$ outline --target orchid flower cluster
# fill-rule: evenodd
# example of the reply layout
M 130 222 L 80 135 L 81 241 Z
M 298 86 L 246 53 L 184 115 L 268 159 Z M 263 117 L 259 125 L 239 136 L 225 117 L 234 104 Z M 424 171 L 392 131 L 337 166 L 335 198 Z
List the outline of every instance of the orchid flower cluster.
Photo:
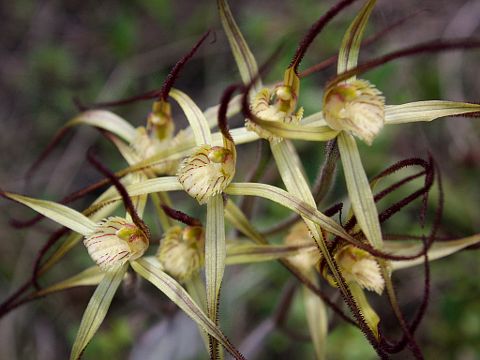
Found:
M 241 82 L 226 88 L 218 106 L 203 111 L 186 93 L 172 87 L 178 74 L 209 36 L 208 31 L 175 66 L 161 89 L 130 99 L 95 106 L 83 111 L 60 130 L 56 140 L 69 128 L 79 125 L 95 126 L 114 144 L 129 166 L 114 174 L 90 153 L 89 160 L 106 178 L 65 198 L 59 203 L 37 199 L 1 190 L 2 197 L 18 202 L 59 223 L 63 228 L 52 235 L 36 264 L 33 278 L 0 305 L 1 316 L 24 303 L 55 292 L 79 286 L 97 286 L 83 316 L 71 353 L 71 359 L 79 359 L 104 320 L 115 293 L 129 271 L 136 273 L 161 291 L 197 324 L 211 359 L 222 359 L 226 350 L 236 359 L 246 358 L 222 331 L 219 313 L 220 291 L 226 265 L 278 261 L 301 283 L 306 321 L 316 357 L 323 360 L 326 355 L 329 317 L 337 316 L 361 330 L 381 359 L 408 348 L 414 358 L 423 358 L 421 349 L 415 340 L 415 333 L 428 301 L 428 290 L 415 318 L 408 320 L 402 314 L 392 282 L 395 270 L 424 264 L 428 286 L 428 262 L 448 255 L 480 242 L 480 234 L 458 240 L 435 242 L 442 204 L 440 200 L 430 233 L 415 241 L 385 240 L 381 224 L 417 198 L 427 204 L 429 193 L 437 183 L 441 194 L 441 182 L 434 160 L 417 158 L 403 160 L 369 179 L 362 164 L 358 141 L 374 146 L 384 127 L 451 116 L 474 116 L 480 113 L 479 104 L 434 100 L 390 105 L 380 89 L 360 76 L 369 70 L 396 59 L 418 54 L 480 47 L 479 40 L 463 39 L 448 42 L 436 41 L 402 49 L 359 64 L 358 59 L 365 28 L 377 1 L 366 0 L 345 33 L 336 59 L 337 73 L 318 95 L 320 106 L 314 114 L 306 114 L 301 105 L 301 79 L 323 69 L 321 64 L 300 73 L 299 67 L 311 44 L 327 24 L 356 0 L 341 0 L 315 22 L 301 41 L 281 81 L 273 85 L 263 85 L 261 77 L 269 66 L 259 67 L 231 12 L 226 0 L 217 0 L 219 16 L 241 76 Z M 236 144 L 267 142 L 285 189 L 260 182 L 234 182 L 237 159 Z M 291 211 L 293 215 L 274 229 L 261 232 L 235 200 L 237 196 L 263 198 Z M 38 279 L 60 261 L 75 246 L 82 243 L 92 260 L 92 266 L 76 275 L 44 288 L 38 288 Z M 302 163 L 292 140 L 326 142 L 326 157 L 316 185 L 312 188 L 306 178 Z M 321 201 L 335 179 L 335 166 L 340 159 L 343 171 L 350 206 L 344 225 L 332 219 L 342 204 L 320 212 Z M 136 128 L 119 116 L 102 108 L 140 99 L 153 99 L 153 105 L 145 126 Z M 402 331 L 400 340 L 389 340 L 382 331 L 381 319 L 368 299 L 387 296 Z M 425 185 L 380 213 L 375 203 L 404 184 L 423 177 Z M 183 192 L 207 212 L 204 223 L 177 209 L 170 197 L 170 192 Z M 153 243 L 153 235 L 143 218 L 146 202 L 151 199 L 163 231 L 158 245 Z M 407 167 L 421 168 L 420 172 L 402 179 L 381 192 L 375 192 L 382 179 Z M 101 196 L 82 212 L 69 208 L 68 203 L 104 186 L 108 186 Z M 176 132 L 171 100 L 178 103 L 190 125 Z M 231 130 L 228 125 L 229 118 L 238 113 L 245 115 L 245 125 Z M 325 287 L 332 287 L 341 295 L 347 310 L 328 297 Z M 272 243 L 269 236 L 287 228 L 283 243 Z M 111 215 L 123 203 L 126 211 L 124 216 Z M 226 223 L 236 230 L 237 236 L 227 236 Z M 47 250 L 60 239 L 62 244 L 47 256 Z M 427 214 L 423 206 L 421 217 L 423 222 Z

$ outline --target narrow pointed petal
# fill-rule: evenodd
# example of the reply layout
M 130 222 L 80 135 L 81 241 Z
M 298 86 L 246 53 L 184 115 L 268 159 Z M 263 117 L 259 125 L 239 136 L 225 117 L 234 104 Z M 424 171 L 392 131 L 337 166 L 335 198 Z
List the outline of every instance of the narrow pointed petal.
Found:
M 442 117 L 468 114 L 480 112 L 480 104 L 467 103 L 450 101 L 434 100 L 422 101 L 407 103 L 400 105 L 392 105 L 386 106 L 386 125 L 401 124 L 415 122 L 427 122 L 435 120 Z
M 33 297 L 41 297 L 57 292 L 76 287 L 83 286 L 89 286 L 98 285 L 102 280 L 105 276 L 105 272 L 104 272 L 97 266 L 93 266 L 75 275 L 57 283 L 49 286 L 38 291 L 33 294 Z
M 181 107 L 193 131 L 195 141 L 197 145 L 211 144 L 212 140 L 211 137 L 211 133 L 209 125 L 205 116 L 192 99 L 186 94 L 181 91 L 176 89 L 172 89 L 169 94 Z
M 64 205 L 49 201 L 36 199 L 16 194 L 5 192 L 4 194 L 6 197 L 23 204 L 50 219 L 82 235 L 87 235 L 91 233 L 96 226 L 94 222 L 79 212 Z
M 225 336 L 219 328 L 207 316 L 188 294 L 182 286 L 158 267 L 154 266 L 144 259 L 141 259 L 136 261 L 132 262 L 132 267 L 137 273 L 155 286 L 160 290 L 172 301 L 209 334 L 218 340 L 235 359 L 245 359 Z
M 209 200 L 207 204 L 207 217 L 205 241 L 205 268 L 206 282 L 207 304 L 208 313 L 211 320 L 215 322 L 218 316 L 218 307 L 220 290 L 225 267 L 226 252 L 225 233 L 224 214 L 223 199 L 221 195 L 216 195 Z
M 127 270 L 127 265 L 124 265 L 115 271 L 106 273 L 89 302 L 83 316 L 70 356 L 70 360 L 75 360 L 80 359 L 83 352 L 99 328 L 105 317 L 115 294 Z
M 342 131 L 339 136 L 338 144 L 344 171 L 347 188 L 352 207 L 357 220 L 369 243 L 376 248 L 381 249 L 383 245 L 383 241 L 380 224 L 378 217 L 378 213 L 368 179 L 365 173 L 354 137 Z
M 480 243 L 480 234 L 475 235 L 455 240 L 434 242 L 428 251 L 428 260 L 431 261 L 445 257 L 460 251 L 470 246 L 475 245 Z M 413 255 L 419 253 L 423 248 L 423 244 L 419 242 L 405 241 L 387 241 L 385 244 L 385 250 L 394 255 Z M 424 262 L 424 257 L 419 257 L 421 258 L 411 260 L 391 261 L 392 269 L 397 270 L 412 267 L 418 265 L 422 265 Z
M 135 128 L 125 120 L 112 112 L 104 110 L 90 110 L 82 113 L 67 123 L 64 127 L 71 127 L 79 125 L 88 125 L 106 130 L 120 137 L 129 143 L 133 140 L 136 132 Z
M 376 3 L 376 0 L 368 0 L 365 4 L 349 27 L 343 39 L 339 52 L 337 68 L 337 73 L 342 73 L 356 66 L 358 62 L 358 58 L 363 35 L 367 23 L 370 15 Z
M 241 76 L 243 83 L 246 84 L 250 83 L 258 74 L 258 67 L 255 59 L 237 25 L 226 0 L 217 0 L 217 4 L 220 17 L 223 28 L 226 34 Z M 261 87 L 259 80 L 254 88 L 257 90 Z

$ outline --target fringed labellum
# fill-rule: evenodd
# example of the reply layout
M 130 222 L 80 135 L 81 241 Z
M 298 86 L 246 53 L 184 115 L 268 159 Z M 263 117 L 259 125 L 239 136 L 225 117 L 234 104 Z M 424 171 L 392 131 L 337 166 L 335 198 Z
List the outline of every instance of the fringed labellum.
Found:
M 235 173 L 235 150 L 233 146 L 225 147 L 217 146 L 203 145 L 192 155 L 183 161 L 178 170 L 178 178 L 183 187 L 188 194 L 193 197 L 201 204 L 205 204 L 209 198 L 223 191 L 230 183 Z M 227 145 L 229 141 L 224 141 Z
M 358 284 L 361 288 L 375 292 L 380 295 L 383 291 L 385 286 L 385 282 L 382 276 L 381 270 L 379 265 L 373 256 L 367 252 L 351 245 L 346 245 L 338 250 L 335 254 L 335 259 L 347 283 L 354 282 Z
M 380 91 L 376 87 L 365 80 L 354 80 L 350 82 L 337 84 L 327 89 L 324 96 L 324 104 L 323 111 L 325 120 L 330 127 L 335 130 L 351 132 L 354 135 L 370 145 L 375 137 L 383 127 L 385 120 L 385 100 Z
M 148 247 L 149 243 L 148 237 L 134 224 L 121 217 L 110 217 L 97 224 L 93 233 L 88 236 L 84 239 L 84 243 L 90 256 L 97 264 L 101 268 L 106 271 L 112 271 L 117 269 L 128 261 L 137 259 L 142 256 Z
M 183 229 L 178 226 L 174 226 L 167 231 L 162 239 L 158 252 L 156 256 L 167 272 L 181 282 L 187 281 L 191 276 L 203 266 L 204 260 L 204 248 L 205 236 L 202 226 L 188 226 Z

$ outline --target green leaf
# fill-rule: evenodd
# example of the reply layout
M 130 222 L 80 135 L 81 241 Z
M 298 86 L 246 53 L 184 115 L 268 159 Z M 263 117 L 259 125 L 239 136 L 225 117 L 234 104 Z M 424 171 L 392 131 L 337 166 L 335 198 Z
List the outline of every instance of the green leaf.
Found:
M 205 268 L 206 284 L 207 306 L 209 318 L 216 323 L 218 316 L 219 295 L 225 267 L 226 252 L 225 233 L 223 198 L 221 193 L 210 198 L 207 204 L 207 217 L 205 239 Z
M 360 47 L 366 24 L 373 9 L 376 3 L 376 0 L 368 0 L 365 4 L 349 27 L 342 41 L 339 53 L 337 67 L 337 73 L 339 74 L 351 69 L 357 65 Z
M 234 346 L 230 342 L 216 325 L 207 316 L 193 300 L 181 285 L 159 268 L 153 265 L 144 259 L 140 259 L 131 263 L 134 270 L 141 276 L 150 282 L 160 290 L 172 301 L 208 333 L 219 341 L 232 356 L 236 359 L 245 359 Z
M 231 49 L 240 72 L 241 77 L 244 84 L 250 83 L 258 74 L 258 67 L 255 59 L 249 48 L 234 19 L 228 4 L 225 0 L 217 0 L 218 9 L 222 25 L 228 39 Z M 261 85 L 260 81 L 258 80 L 255 85 L 254 89 L 257 91 L 260 89 Z
M 112 272 L 106 272 L 104 277 L 95 291 L 87 306 L 86 310 L 83 316 L 72 350 L 70 357 L 70 360 L 76 360 L 80 358 L 84 350 L 102 323 L 106 315 L 116 291 L 119 286 L 128 267 L 127 263 L 117 270 Z
M 428 251 L 428 260 L 430 261 L 437 260 L 455 253 L 467 247 L 480 243 L 480 234 L 476 234 L 472 236 L 454 240 L 434 242 Z M 384 250 L 390 254 L 408 256 L 418 254 L 423 248 L 423 244 L 419 241 L 386 241 L 385 244 Z M 391 264 L 394 270 L 402 269 L 424 264 L 424 258 L 421 257 L 416 259 L 410 260 L 392 261 Z
M 136 130 L 132 125 L 122 118 L 112 112 L 104 110 L 90 110 L 82 113 L 68 122 L 64 127 L 65 128 L 72 127 L 78 125 L 89 125 L 106 130 L 120 137 L 129 143 L 132 142 L 136 135 Z
M 423 101 L 407 103 L 400 105 L 390 105 L 385 107 L 386 125 L 425 121 L 429 122 L 441 117 L 465 114 L 479 112 L 480 108 L 479 104 L 466 103 L 450 101 L 431 100 L 429 101 Z
M 212 143 L 210 128 L 206 119 L 203 113 L 193 101 L 189 96 L 177 89 L 172 89 L 169 94 L 181 107 L 193 131 L 197 147 L 198 146 Z
M 42 289 L 36 292 L 32 295 L 34 298 L 39 297 L 45 296 L 49 294 L 57 292 L 71 288 L 81 286 L 89 286 L 98 285 L 105 276 L 106 273 L 97 266 L 93 266 L 67 279 Z
M 23 204 L 50 219 L 84 236 L 90 234 L 95 229 L 96 225 L 93 221 L 88 218 L 81 213 L 66 206 L 54 202 L 36 199 L 16 194 L 5 192 L 4 195 L 13 200 Z
M 352 207 L 358 223 L 370 244 L 376 248 L 381 249 L 383 245 L 382 235 L 378 215 L 370 185 L 364 170 L 356 142 L 352 135 L 345 132 L 341 132 L 338 137 L 338 144 L 342 163 L 348 192 Z

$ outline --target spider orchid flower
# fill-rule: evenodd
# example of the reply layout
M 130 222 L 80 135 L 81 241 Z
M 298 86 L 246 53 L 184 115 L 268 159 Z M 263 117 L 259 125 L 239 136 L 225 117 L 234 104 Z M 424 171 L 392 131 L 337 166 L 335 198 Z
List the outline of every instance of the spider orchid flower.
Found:
M 231 344 L 215 323 L 211 321 L 203 311 L 178 282 L 162 270 L 160 263 L 153 263 L 142 257 L 148 247 L 149 235 L 143 226 L 139 226 L 127 218 L 111 217 L 96 223 L 81 213 L 66 206 L 49 201 L 40 200 L 8 192 L 1 191 L 0 195 L 29 207 L 65 227 L 84 236 L 84 243 L 92 259 L 102 270 L 103 276 L 92 269 L 83 272 L 49 290 L 44 291 L 44 294 L 73 286 L 99 284 L 88 304 L 81 323 L 71 354 L 70 360 L 79 359 L 106 316 L 114 295 L 126 275 L 128 262 L 134 271 L 157 287 L 174 302 L 204 330 L 221 344 L 237 359 L 244 359 L 240 352 Z M 199 232 L 195 229 L 191 231 L 187 230 L 186 237 L 190 238 Z

